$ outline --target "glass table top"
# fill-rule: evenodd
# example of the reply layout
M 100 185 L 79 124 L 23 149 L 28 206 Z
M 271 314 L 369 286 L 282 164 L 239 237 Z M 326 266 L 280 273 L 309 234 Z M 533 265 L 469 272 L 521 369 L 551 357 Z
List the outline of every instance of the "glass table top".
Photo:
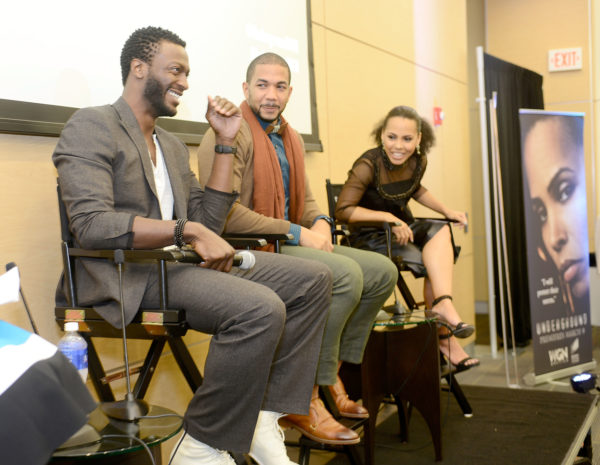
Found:
M 374 330 L 385 330 L 386 328 L 403 327 L 410 327 L 414 325 L 427 324 L 433 324 L 437 321 L 436 317 L 426 315 L 424 310 L 416 310 L 412 311 L 406 311 L 402 313 L 394 314 L 388 313 L 389 319 L 377 319 L 374 323 Z
M 150 405 L 150 410 L 146 416 L 134 422 L 128 422 L 107 417 L 102 411 L 100 406 L 90 413 L 88 421 L 82 428 L 54 452 L 52 459 L 61 459 L 73 457 L 84 458 L 88 457 L 93 458 L 122 454 L 136 451 L 144 448 L 140 440 L 150 447 L 154 446 L 174 436 L 182 428 L 182 417 L 169 409 L 162 407 Z

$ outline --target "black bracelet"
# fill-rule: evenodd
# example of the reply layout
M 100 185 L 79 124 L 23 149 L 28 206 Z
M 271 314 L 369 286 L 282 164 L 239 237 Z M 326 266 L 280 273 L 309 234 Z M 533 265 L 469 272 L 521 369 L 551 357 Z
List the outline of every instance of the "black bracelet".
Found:
M 214 149 L 216 153 L 222 154 L 226 153 L 227 154 L 231 153 L 232 154 L 236 154 L 237 152 L 237 148 L 236 146 L 232 146 L 217 144 Z
M 182 248 L 185 244 L 183 236 L 184 227 L 188 220 L 182 218 L 177 220 L 174 229 L 174 242 L 177 247 Z

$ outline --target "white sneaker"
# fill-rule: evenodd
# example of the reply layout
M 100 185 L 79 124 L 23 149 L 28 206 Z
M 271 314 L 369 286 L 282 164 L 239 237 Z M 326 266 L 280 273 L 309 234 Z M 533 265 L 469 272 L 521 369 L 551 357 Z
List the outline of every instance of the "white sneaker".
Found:
M 269 411 L 260 411 L 254 435 L 249 454 L 259 465 L 298 465 L 289 459 L 284 442 L 284 434 L 277 421 L 282 415 L 278 413 Z
M 179 446 L 175 446 L 174 453 L 169 463 L 172 465 L 196 465 L 200 464 L 215 465 L 236 465 L 231 456 L 225 451 L 215 449 L 206 444 L 199 441 L 184 432 L 184 437 L 178 442 Z

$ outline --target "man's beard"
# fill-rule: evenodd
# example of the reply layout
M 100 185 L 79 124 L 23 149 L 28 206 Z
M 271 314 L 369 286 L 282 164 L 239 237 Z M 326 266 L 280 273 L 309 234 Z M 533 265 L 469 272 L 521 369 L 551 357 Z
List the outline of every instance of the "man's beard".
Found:
M 280 116 L 282 112 L 280 108 L 280 110 L 274 118 L 273 117 L 265 118 L 261 113 L 261 105 L 257 105 L 259 106 L 256 108 L 251 108 L 254 112 L 257 115 L 264 121 L 270 123 L 272 123 L 278 121 Z
M 164 99 L 165 97 L 166 91 L 158 80 L 152 76 L 149 76 L 144 89 L 144 96 L 151 106 L 153 110 L 155 118 L 163 116 L 167 116 L 171 117 L 176 115 L 177 111 L 176 109 L 169 108 L 166 104 Z
M 277 122 L 279 118 L 279 113 L 275 118 L 269 117 L 271 118 L 267 118 L 263 117 L 259 112 L 258 114 L 262 120 L 266 122 L 271 123 Z

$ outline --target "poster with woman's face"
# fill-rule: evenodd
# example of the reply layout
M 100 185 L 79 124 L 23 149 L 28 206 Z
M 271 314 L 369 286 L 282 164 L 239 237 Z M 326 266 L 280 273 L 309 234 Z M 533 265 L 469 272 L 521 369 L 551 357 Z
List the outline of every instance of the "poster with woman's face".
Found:
M 528 264 L 529 296 L 531 311 L 535 369 L 537 375 L 591 361 L 591 331 L 589 285 L 589 257 L 585 173 L 583 143 L 583 114 L 558 113 L 535 110 L 520 110 L 521 141 Z

